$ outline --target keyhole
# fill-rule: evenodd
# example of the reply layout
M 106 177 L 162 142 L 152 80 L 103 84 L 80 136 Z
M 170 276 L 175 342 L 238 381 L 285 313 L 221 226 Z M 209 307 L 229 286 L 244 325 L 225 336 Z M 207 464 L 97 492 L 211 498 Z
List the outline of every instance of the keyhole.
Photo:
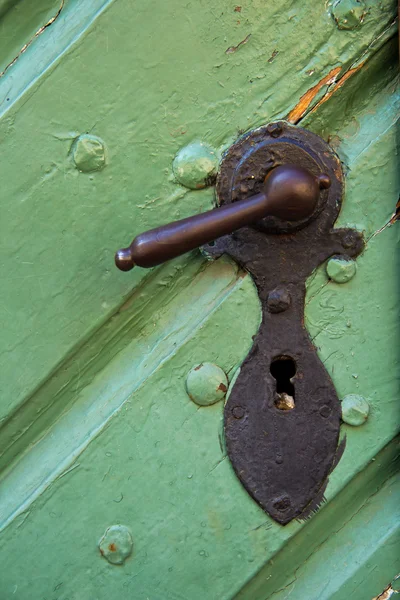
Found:
M 292 410 L 295 406 L 294 400 L 295 396 L 295 389 L 291 380 L 296 373 L 296 368 L 295 361 L 290 357 L 286 356 L 282 356 L 272 361 L 270 368 L 270 372 L 276 381 L 276 393 L 275 406 L 281 410 Z

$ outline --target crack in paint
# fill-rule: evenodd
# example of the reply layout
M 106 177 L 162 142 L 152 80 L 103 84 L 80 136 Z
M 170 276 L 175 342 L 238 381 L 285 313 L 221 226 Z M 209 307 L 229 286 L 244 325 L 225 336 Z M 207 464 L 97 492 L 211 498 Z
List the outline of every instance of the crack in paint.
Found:
M 34 40 L 42 34 L 44 30 L 54 23 L 61 13 L 65 3 L 65 0 L 61 0 L 61 3 L 59 8 L 55 15 L 49 19 L 49 21 L 39 28 L 29 41 L 24 45 L 15 57 L 5 68 L 0 74 L 0 78 L 4 76 L 9 69 L 16 63 L 19 58 L 27 49 L 31 45 Z
M 377 235 L 379 234 L 396 223 L 396 222 L 400 220 L 400 197 L 398 201 L 397 201 L 395 210 L 388 221 L 381 227 L 377 230 L 369 237 L 367 241 L 369 241 Z
M 225 52 L 225 54 L 228 54 L 236 52 L 241 46 L 247 43 L 251 36 L 251 33 L 250 33 L 241 41 L 235 46 L 232 46 L 228 48 Z

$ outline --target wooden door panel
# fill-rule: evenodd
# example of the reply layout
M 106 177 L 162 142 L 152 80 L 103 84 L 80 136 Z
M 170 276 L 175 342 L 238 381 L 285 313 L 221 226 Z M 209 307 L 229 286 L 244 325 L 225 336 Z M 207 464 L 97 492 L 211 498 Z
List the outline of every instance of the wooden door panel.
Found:
M 339 599 L 348 593 L 357 600 L 379 593 L 395 564 L 383 548 L 397 546 L 398 529 L 394 517 L 393 438 L 398 430 L 397 385 L 398 286 L 397 227 L 389 225 L 398 197 L 396 120 L 400 101 L 395 83 L 395 5 L 370 1 L 361 24 L 353 30 L 339 29 L 324 3 L 258 3 L 240 7 L 230 3 L 128 2 L 69 2 L 58 18 L 0 80 L 6 103 L 0 110 L 1 176 L 5 186 L 2 228 L 3 334 L 0 456 L 1 592 L 5 597 L 78 599 L 115 597 L 160 600 L 287 597 Z M 320 134 L 335 147 L 346 169 L 346 198 L 337 226 L 351 226 L 364 231 L 367 242 L 354 278 L 343 286 L 328 279 L 324 264 L 307 282 L 306 325 L 341 397 L 354 392 L 368 399 L 371 415 L 362 427 L 343 426 L 347 448 L 327 487 L 327 504 L 311 521 L 278 526 L 251 500 L 235 477 L 225 453 L 222 426 L 222 403 L 200 408 L 189 399 L 184 385 L 188 371 L 200 362 L 216 362 L 232 380 L 250 348 L 260 320 L 259 302 L 251 278 L 226 257 L 210 263 L 196 251 L 153 271 L 122 274 L 113 267 L 113 252 L 142 230 L 213 207 L 213 189 L 188 190 L 173 180 L 171 165 L 177 150 L 196 139 L 208 142 L 220 155 L 240 132 L 277 118 L 287 118 Z M 105 141 L 106 167 L 86 174 L 76 170 L 70 150 L 75 137 L 88 131 Z M 99 553 L 98 540 L 115 523 L 130 527 L 134 550 L 123 566 L 112 565 Z M 324 561 L 342 573 L 328 580 L 317 573 Z M 59 58 L 54 63 L 54 32 L 59 32 Z M 354 569 L 348 566 L 342 548 L 354 559 Z M 35 60 L 41 50 L 43 74 Z M 348 546 L 353 535 L 361 537 L 359 543 Z
M 323 4 L 307 3 L 301 9 L 293 9 L 290 2 L 267 8 L 258 2 L 238 13 L 227 0 L 215 11 L 214 2 L 193 4 L 179 15 L 181 4 L 149 2 L 141 6 L 126 0 L 110 4 L 81 36 L 78 41 L 19 96 L 13 94 L 12 70 L 1 80 L 5 107 L 1 129 L 2 151 L 9 158 L 1 166 L 1 181 L 8 182 L 3 197 L 2 241 L 8 252 L 2 263 L 1 277 L 8 282 L 2 305 L 6 327 L 3 337 L 4 391 L 0 419 L 7 419 L 57 367 L 61 361 L 110 316 L 144 275 L 139 269 L 129 279 L 112 268 L 113 251 L 141 230 L 212 207 L 212 190 L 189 192 L 169 179 L 173 157 L 180 148 L 197 137 L 217 148 L 225 148 L 241 131 L 289 114 L 301 99 L 301 108 L 292 119 L 297 120 L 307 105 L 303 96 L 309 89 L 324 94 L 320 82 L 337 82 L 365 53 L 374 40 L 378 45 L 390 28 L 395 14 L 393 2 L 371 3 L 360 36 L 358 31 L 340 31 Z M 98 135 L 106 145 L 108 167 L 96 173 L 82 174 L 74 166 L 70 152 L 73 139 L 86 132 Z M 19 352 L 7 352 L 11 348 L 30 347 L 21 370 Z M 252 38 L 235 52 L 225 52 L 250 34 Z M 56 20 L 54 26 L 66 27 L 65 21 Z M 51 37 L 51 26 L 43 34 Z

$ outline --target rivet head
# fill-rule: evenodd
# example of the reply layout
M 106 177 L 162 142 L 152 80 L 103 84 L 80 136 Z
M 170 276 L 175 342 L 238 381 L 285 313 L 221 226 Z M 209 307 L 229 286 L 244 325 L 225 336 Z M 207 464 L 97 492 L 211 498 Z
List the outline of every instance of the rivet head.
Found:
M 331 179 L 328 174 L 323 173 L 318 176 L 318 184 L 320 189 L 329 189 L 329 188 L 331 185 Z
M 342 403 L 342 420 L 346 423 L 353 426 L 359 426 L 363 424 L 367 420 L 369 413 L 370 408 L 368 402 L 362 396 L 354 394 L 349 394 L 343 398 Z
M 332 9 L 332 15 L 337 25 L 338 29 L 345 30 L 352 30 L 359 26 L 363 21 L 367 11 L 366 6 L 363 0 L 337 0 Z
M 274 123 L 270 123 L 267 127 L 267 132 L 268 132 L 270 136 L 275 138 L 280 136 L 282 134 L 283 130 L 283 124 L 280 122 L 276 122 Z
M 128 528 L 123 525 L 113 525 L 107 529 L 98 544 L 101 555 L 109 561 L 112 564 L 120 565 L 124 563 L 127 558 L 131 555 L 133 547 L 133 542 L 131 534 Z
M 328 277 L 335 282 L 340 284 L 345 283 L 349 281 L 353 278 L 356 273 L 356 262 L 349 258 L 337 256 L 338 257 L 332 257 L 327 263 L 326 269 Z
M 320 415 L 324 418 L 328 418 L 330 415 L 332 411 L 331 409 L 332 408 L 327 405 L 322 405 L 319 411 Z
M 291 298 L 289 293 L 286 289 L 282 288 L 276 288 L 268 294 L 267 301 L 267 305 L 269 312 L 274 313 L 279 313 L 284 311 L 288 309 L 291 303 Z
M 345 231 L 342 237 L 342 243 L 343 247 L 347 250 L 357 250 L 363 243 L 363 239 L 362 235 L 359 231 L 352 229 Z
M 273 502 L 273 508 L 281 512 L 285 512 L 287 510 L 291 507 L 291 501 L 289 497 L 290 496 L 284 495 L 282 496 L 274 499 Z
M 83 172 L 92 172 L 101 170 L 106 165 L 106 155 L 104 142 L 96 136 L 88 134 L 83 134 L 74 140 L 71 150 L 74 162 L 77 169 Z
M 245 410 L 243 407 L 239 406 L 235 406 L 232 410 L 232 413 L 235 419 L 241 419 L 243 418 L 245 414 Z
M 186 389 L 189 396 L 193 402 L 200 406 L 209 406 L 221 400 L 225 397 L 228 387 L 228 380 L 224 371 L 219 367 L 212 363 L 205 362 L 193 367 L 187 375 L 186 384 Z
M 216 151 L 206 144 L 200 141 L 196 141 L 181 149 L 176 156 L 173 162 L 173 170 L 176 180 L 182 185 L 190 189 L 202 189 L 214 183 L 218 165 L 218 157 Z

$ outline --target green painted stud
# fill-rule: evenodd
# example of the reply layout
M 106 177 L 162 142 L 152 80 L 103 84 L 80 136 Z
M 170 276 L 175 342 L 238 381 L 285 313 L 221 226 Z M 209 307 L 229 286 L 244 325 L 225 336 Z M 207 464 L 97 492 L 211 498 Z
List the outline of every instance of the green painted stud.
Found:
M 351 30 L 356 28 L 363 22 L 366 12 L 366 7 L 363 0 L 338 0 L 334 5 L 332 11 L 332 15 L 337 25 L 338 29 L 345 30 Z
M 342 403 L 342 420 L 346 423 L 353 426 L 360 426 L 367 420 L 369 413 L 370 408 L 368 402 L 361 396 L 354 394 L 349 394 L 343 398 Z
M 345 283 L 352 279 L 356 272 L 356 262 L 351 259 L 338 256 L 336 257 L 332 257 L 327 263 L 326 270 L 329 278 L 337 283 Z
M 173 162 L 173 172 L 178 182 L 189 189 L 201 189 L 213 183 L 216 175 L 218 163 L 218 159 L 216 151 L 203 142 L 196 141 L 180 149 Z
M 113 525 L 106 530 L 99 542 L 99 547 L 101 555 L 109 561 L 112 564 L 120 565 L 124 563 L 127 558 L 131 555 L 133 547 L 133 542 L 131 534 L 128 528 L 123 525 Z
M 77 169 L 83 172 L 91 172 L 100 170 L 104 167 L 106 163 L 105 146 L 103 141 L 96 136 L 88 134 L 83 134 L 74 140 L 72 147 L 72 155 Z
M 215 364 L 206 362 L 192 368 L 188 374 L 186 381 L 186 389 L 191 400 L 200 406 L 208 406 L 213 404 L 224 398 L 228 388 L 228 381 L 225 372 Z

